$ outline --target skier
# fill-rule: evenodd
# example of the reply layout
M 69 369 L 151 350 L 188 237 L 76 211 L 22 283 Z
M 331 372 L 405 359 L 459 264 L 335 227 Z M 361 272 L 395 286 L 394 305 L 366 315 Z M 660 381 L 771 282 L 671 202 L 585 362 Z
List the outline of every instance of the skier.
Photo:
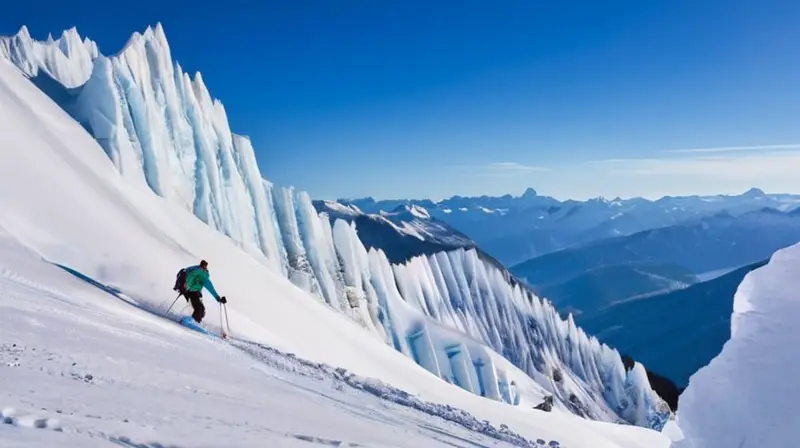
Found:
M 201 260 L 199 265 L 192 266 L 181 269 L 178 274 L 175 285 L 174 290 L 180 292 L 192 306 L 194 311 L 191 317 L 199 324 L 205 315 L 205 308 L 203 303 L 201 290 L 204 286 L 219 303 L 225 304 L 227 301 L 224 296 L 219 296 L 209 278 L 208 265 L 207 261 Z

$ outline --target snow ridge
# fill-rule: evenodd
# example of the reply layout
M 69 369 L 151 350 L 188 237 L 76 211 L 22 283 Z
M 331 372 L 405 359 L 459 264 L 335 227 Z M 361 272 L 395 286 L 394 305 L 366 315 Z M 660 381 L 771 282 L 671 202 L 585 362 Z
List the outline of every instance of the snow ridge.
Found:
M 572 318 L 562 320 L 552 305 L 509 281 L 505 273 L 480 258 L 474 249 L 461 249 L 418 257 L 399 265 L 391 264 L 381 249 L 366 249 L 359 239 L 355 224 L 317 212 L 308 195 L 293 188 L 277 188 L 261 177 L 250 140 L 231 132 L 222 102 L 212 98 L 199 72 L 192 79 L 173 58 L 161 24 L 133 35 L 121 52 L 111 56 L 101 55 L 92 41 L 82 40 L 75 29 L 69 30 L 57 41 L 34 42 L 25 27 L 16 36 L 0 39 L 0 53 L 31 79 L 43 71 L 71 92 L 69 104 L 60 104 L 95 137 L 123 178 L 189 211 L 212 228 L 231 238 L 250 254 L 316 297 L 320 302 L 361 325 L 369 335 L 389 344 L 435 375 L 481 396 L 520 405 L 519 382 L 532 380 L 555 397 L 558 404 L 586 418 L 608 421 L 619 421 L 660 429 L 669 411 L 651 389 L 641 364 L 627 373 L 618 353 L 576 327 Z M 406 210 L 417 219 L 430 218 L 423 208 Z
M 682 448 L 750 447 L 763 446 L 792 446 L 796 444 L 798 419 L 795 410 L 798 398 L 796 379 L 800 372 L 800 365 L 795 358 L 800 332 L 797 325 L 800 307 L 796 292 L 800 289 L 798 270 L 800 263 L 800 243 L 775 252 L 767 264 L 748 273 L 741 282 L 734 296 L 734 304 L 731 319 L 731 336 L 719 354 L 707 365 L 690 377 L 689 385 L 679 399 L 679 424 L 685 438 L 678 446 Z
M 656 420 L 669 414 L 661 406 L 660 399 L 650 390 L 645 370 L 639 363 L 630 372 L 620 369 L 618 353 L 577 327 L 571 316 L 564 322 L 550 302 L 543 301 L 518 284 L 512 285 L 501 270 L 482 260 L 475 249 L 459 249 L 426 257 L 421 256 L 393 268 L 402 297 L 416 312 L 484 343 L 533 378 L 548 377 L 554 395 L 564 403 L 579 402 L 589 406 L 595 403 L 594 396 L 604 395 L 606 403 L 598 409 L 585 409 L 583 413 L 593 419 L 613 419 L 614 414 L 636 425 L 656 427 L 660 425 Z M 570 382 L 563 382 L 553 379 L 555 371 L 570 372 Z
M 46 42 L 35 41 L 31 36 L 26 26 L 23 26 L 17 34 L 12 37 L 0 38 L 0 55 L 15 64 L 26 76 L 33 78 L 44 72 L 52 78 L 57 80 L 68 88 L 78 87 L 87 81 L 92 70 L 94 59 L 98 57 L 99 53 L 96 43 L 88 39 L 82 41 L 75 27 L 64 31 L 61 37 L 54 41 L 51 35 Z

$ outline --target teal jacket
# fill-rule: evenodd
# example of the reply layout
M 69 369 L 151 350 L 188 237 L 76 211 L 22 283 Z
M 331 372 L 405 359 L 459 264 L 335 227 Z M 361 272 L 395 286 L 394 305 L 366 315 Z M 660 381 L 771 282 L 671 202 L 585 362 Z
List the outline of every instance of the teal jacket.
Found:
M 186 274 L 185 287 L 187 291 L 198 292 L 200 291 L 205 287 L 217 301 L 220 297 L 216 291 L 210 279 L 209 271 L 203 270 L 199 265 L 186 268 Z

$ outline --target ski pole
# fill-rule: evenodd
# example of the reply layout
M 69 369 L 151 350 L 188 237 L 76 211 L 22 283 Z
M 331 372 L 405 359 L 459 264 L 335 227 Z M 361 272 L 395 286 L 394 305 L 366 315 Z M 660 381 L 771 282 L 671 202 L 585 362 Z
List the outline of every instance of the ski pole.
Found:
M 182 293 L 179 292 L 178 296 L 176 298 L 170 306 L 165 314 L 167 314 L 168 315 L 170 311 L 182 294 Z
M 223 338 L 227 337 L 226 336 L 226 332 L 223 323 L 222 309 L 222 305 L 220 302 L 219 305 L 219 309 L 220 327 L 220 331 Z
M 228 324 L 227 327 L 227 333 L 225 329 L 227 325 L 223 325 L 223 310 L 225 313 L 225 320 L 227 323 L 227 309 L 223 307 L 222 303 L 219 304 L 220 308 L 219 313 L 220 318 L 220 322 L 221 334 L 223 338 L 227 338 L 230 328 Z
M 222 306 L 224 310 L 226 326 L 229 333 L 230 333 L 230 327 L 228 317 L 227 309 L 227 305 L 226 304 L 222 304 Z
M 219 305 L 220 309 L 219 318 L 219 325 L 222 326 L 222 311 L 225 311 L 225 325 L 228 329 L 228 333 L 232 332 L 231 331 L 231 325 L 229 321 L 228 323 L 228 304 L 224 303 L 220 303 Z

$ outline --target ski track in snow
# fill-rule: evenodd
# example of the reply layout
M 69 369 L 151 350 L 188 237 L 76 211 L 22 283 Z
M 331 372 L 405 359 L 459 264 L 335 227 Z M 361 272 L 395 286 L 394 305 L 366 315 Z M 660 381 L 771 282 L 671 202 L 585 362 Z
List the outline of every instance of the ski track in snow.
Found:
M 16 410 L 12 408 L 7 408 L 0 411 L 0 419 L 4 425 L 5 424 L 23 428 L 31 428 L 48 429 L 56 431 L 60 431 L 62 430 L 58 420 L 54 419 L 41 417 L 31 414 L 18 415 Z
M 206 366 L 175 372 L 163 365 L 151 375 L 151 384 L 140 384 L 142 366 L 132 359 L 138 353 L 165 352 L 193 356 L 200 352 L 221 350 L 228 361 L 259 373 L 258 393 L 283 392 L 316 402 L 315 410 L 322 406 L 335 409 L 338 420 L 348 415 L 356 421 L 414 432 L 428 444 L 409 441 L 407 446 L 488 447 L 506 446 L 541 447 L 503 428 L 498 429 L 450 406 L 426 403 L 390 386 L 321 364 L 314 363 L 251 341 L 232 339 L 227 343 L 198 334 L 140 309 L 132 308 L 123 300 L 98 308 L 59 289 L 43 285 L 9 269 L 0 271 L 0 339 L 14 342 L 0 344 L 0 405 L 11 402 L 14 407 L 3 408 L 0 446 L 35 446 L 41 443 L 76 446 L 117 446 L 143 448 L 189 447 L 201 445 L 158 438 L 157 433 L 179 430 L 167 427 L 174 423 L 184 426 L 199 423 L 208 430 L 224 426 L 229 445 L 215 443 L 201 446 L 246 446 L 236 436 L 254 430 L 259 433 L 258 440 L 274 438 L 278 446 L 388 447 L 397 445 L 404 439 L 395 435 L 382 441 L 362 441 L 316 433 L 309 428 L 297 429 L 296 416 L 284 428 L 262 421 L 237 421 L 221 416 L 203 415 L 185 396 L 227 402 L 226 406 L 236 405 L 236 398 L 226 396 L 222 389 L 195 385 L 192 370 L 203 370 Z M 173 336 L 173 343 L 141 326 L 120 320 L 120 316 L 103 307 L 126 308 L 129 313 L 146 313 L 148 318 L 186 333 Z M 84 407 L 81 403 L 98 403 L 89 396 L 113 394 L 115 402 L 127 403 L 132 406 L 99 409 Z M 15 433 L 27 429 L 41 429 L 57 433 L 32 437 Z M 173 413 L 154 410 L 167 401 L 166 395 L 176 396 L 166 408 L 179 404 Z M 110 300 L 109 292 L 85 288 L 90 295 Z M 142 403 L 141 393 L 160 403 Z M 97 342 L 113 344 L 117 349 L 95 346 Z M 56 275 L 67 276 L 57 268 L 49 266 Z M 106 358 L 100 362 L 90 357 L 89 353 Z M 169 380 L 178 377 L 181 388 Z M 29 445 L 23 441 L 30 438 L 36 441 Z M 278 404 L 271 400 L 268 407 Z

